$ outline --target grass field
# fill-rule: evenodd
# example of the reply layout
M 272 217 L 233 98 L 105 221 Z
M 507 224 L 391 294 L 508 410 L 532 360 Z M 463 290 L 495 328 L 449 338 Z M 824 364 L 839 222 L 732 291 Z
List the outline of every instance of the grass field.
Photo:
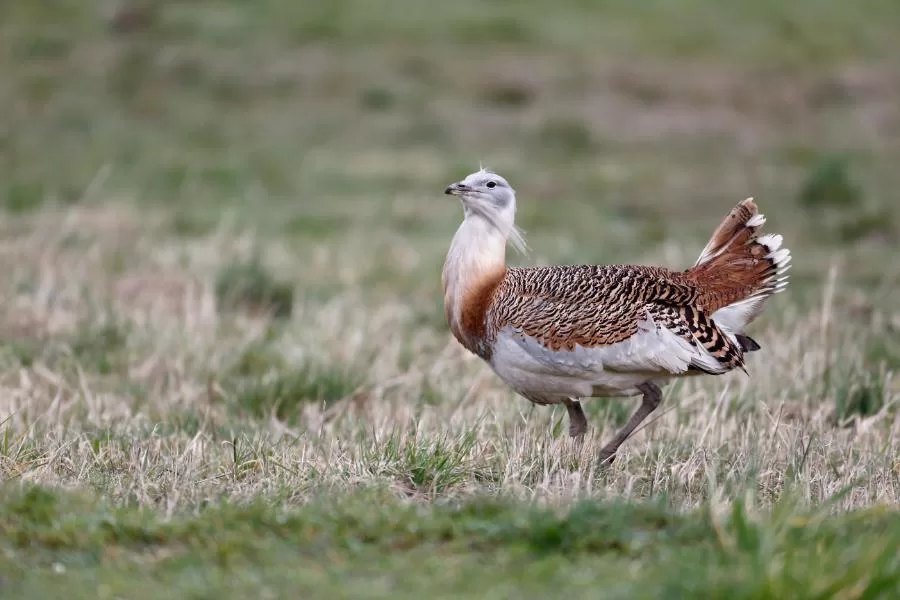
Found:
M 0 4 L 0 336 L 0 596 L 13 598 L 552 597 L 667 598 L 892 598 L 900 594 L 900 427 L 896 419 L 900 388 L 900 169 L 900 3 L 884 0 L 587 2 L 583 0 L 429 3 L 401 0 L 98 3 L 55 0 Z M 596 469 L 595 453 L 635 407 L 634 400 L 587 401 L 591 429 L 582 448 L 568 440 L 565 408 L 531 407 L 452 340 L 443 319 L 439 268 L 463 211 L 441 191 L 483 163 L 511 179 L 532 253 L 514 264 L 639 262 L 683 268 L 694 262 L 707 237 L 735 203 L 751 194 L 795 255 L 791 287 L 773 300 L 750 334 L 763 345 L 741 373 L 674 384 L 654 418 L 623 446 L 609 471 Z

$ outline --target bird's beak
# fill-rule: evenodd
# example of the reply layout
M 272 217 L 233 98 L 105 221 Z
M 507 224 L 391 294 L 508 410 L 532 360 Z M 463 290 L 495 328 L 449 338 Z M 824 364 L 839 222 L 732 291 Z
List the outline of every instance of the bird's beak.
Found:
M 448 195 L 460 195 L 472 189 L 468 186 L 460 182 L 449 185 L 445 190 L 444 193 Z

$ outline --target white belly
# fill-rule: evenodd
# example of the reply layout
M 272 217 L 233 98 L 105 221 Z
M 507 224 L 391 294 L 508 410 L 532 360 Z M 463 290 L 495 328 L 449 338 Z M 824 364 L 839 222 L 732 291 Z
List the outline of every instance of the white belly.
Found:
M 645 382 L 652 382 L 661 387 L 676 377 L 688 375 L 688 366 L 699 351 L 666 330 L 641 331 L 629 340 L 608 346 L 588 348 L 578 347 L 571 351 L 555 351 L 548 349 L 530 337 L 510 329 L 504 329 L 498 336 L 494 345 L 490 364 L 498 376 L 514 390 L 533 401 L 544 404 L 558 403 L 568 398 L 609 397 L 635 396 L 642 394 L 636 387 Z
M 654 376 L 597 372 L 589 379 L 548 375 L 542 375 L 510 365 L 501 361 L 492 365 L 493 369 L 504 382 L 521 395 L 540 404 L 555 404 L 570 398 L 574 399 L 596 397 L 627 397 L 641 395 L 638 385 L 650 381 L 663 388 L 671 378 Z

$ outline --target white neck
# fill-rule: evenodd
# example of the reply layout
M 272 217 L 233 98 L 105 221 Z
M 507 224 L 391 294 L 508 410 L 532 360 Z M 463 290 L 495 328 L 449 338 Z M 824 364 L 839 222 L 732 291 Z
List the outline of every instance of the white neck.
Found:
M 452 269 L 459 267 L 480 271 L 486 268 L 495 269 L 505 264 L 507 236 L 484 218 L 477 214 L 470 214 L 460 225 L 452 240 L 445 262 L 445 271 L 448 266 Z
M 505 268 L 505 257 L 507 236 L 480 214 L 469 213 L 461 224 L 453 238 L 444 264 L 443 281 L 445 309 L 451 328 L 459 322 L 466 294 L 473 291 L 487 278 L 501 275 Z

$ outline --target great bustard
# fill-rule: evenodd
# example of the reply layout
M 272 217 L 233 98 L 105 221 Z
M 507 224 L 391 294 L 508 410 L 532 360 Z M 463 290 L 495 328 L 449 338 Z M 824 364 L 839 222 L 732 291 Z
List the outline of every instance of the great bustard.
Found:
M 674 378 L 703 374 L 722 374 L 737 368 L 744 369 L 744 353 L 760 349 L 758 344 L 742 331 L 758 316 L 768 298 L 786 287 L 791 252 L 781 247 L 782 237 L 776 234 L 757 235 L 765 220 L 751 197 L 738 204 L 715 231 L 694 266 L 682 272 L 655 266 L 617 265 L 566 265 L 530 268 L 506 268 L 505 251 L 508 240 L 521 249 L 525 244 L 514 223 L 515 192 L 503 177 L 483 169 L 446 188 L 445 193 L 460 197 L 465 217 L 452 240 L 442 273 L 445 311 L 450 330 L 461 345 L 484 360 L 508 386 L 533 403 L 543 405 L 562 403 L 567 409 L 572 437 L 582 437 L 588 424 L 578 398 L 643 396 L 641 405 L 617 434 L 600 450 L 600 462 L 611 461 L 619 447 L 661 401 L 661 387 Z

